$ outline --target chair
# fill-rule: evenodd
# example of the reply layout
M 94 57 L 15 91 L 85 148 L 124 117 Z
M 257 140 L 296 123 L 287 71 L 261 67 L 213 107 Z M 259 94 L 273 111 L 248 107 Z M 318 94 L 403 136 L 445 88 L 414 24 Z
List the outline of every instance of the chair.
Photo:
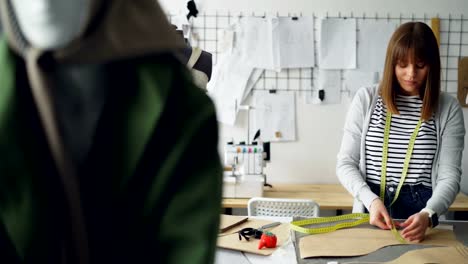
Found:
M 248 216 L 262 216 L 285 217 L 293 217 L 297 216 L 308 217 L 319 217 L 319 205 L 315 202 L 311 200 L 305 199 L 280 199 L 274 198 L 254 197 L 249 200 L 248 205 Z

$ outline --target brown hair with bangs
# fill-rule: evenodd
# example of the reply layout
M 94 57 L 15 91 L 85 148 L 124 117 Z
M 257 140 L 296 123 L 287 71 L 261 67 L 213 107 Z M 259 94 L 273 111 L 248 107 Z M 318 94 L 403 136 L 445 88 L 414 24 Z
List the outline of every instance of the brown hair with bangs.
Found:
M 420 22 L 409 22 L 403 24 L 396 29 L 389 42 L 387 49 L 383 77 L 380 86 L 380 94 L 387 109 L 393 114 L 399 114 L 396 104 L 395 99 L 400 87 L 395 74 L 395 67 L 399 61 L 405 61 L 411 57 L 413 62 L 420 61 L 428 65 L 428 72 L 425 84 L 421 87 L 419 95 L 423 103 L 421 114 L 421 118 L 426 121 L 430 119 L 437 108 L 440 92 L 440 78 L 441 72 L 439 49 L 437 41 L 430 27 L 424 23 Z

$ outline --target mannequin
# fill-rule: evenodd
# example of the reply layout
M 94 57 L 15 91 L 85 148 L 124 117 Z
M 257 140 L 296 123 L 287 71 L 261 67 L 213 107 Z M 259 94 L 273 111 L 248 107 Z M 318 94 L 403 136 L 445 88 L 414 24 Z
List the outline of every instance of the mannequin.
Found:
M 186 46 L 176 36 L 159 4 L 153 0 L 1 0 L 0 17 L 4 35 L 0 40 L 0 168 L 0 194 L 2 208 L 0 212 L 0 263 L 57 263 L 78 264 L 101 263 L 184 263 L 188 258 L 193 264 L 213 263 L 219 223 L 219 206 L 222 194 L 222 169 L 217 148 L 218 132 L 214 105 L 208 96 L 195 86 L 185 67 L 175 55 Z M 188 232 L 180 228 L 187 219 L 197 223 L 197 228 Z M 204 149 L 204 155 L 197 155 L 199 149 Z
M 212 69 L 212 54 L 198 48 L 187 47 L 182 50 L 183 61 L 181 61 L 191 69 L 194 80 L 197 85 L 202 89 L 206 90 L 206 86 L 211 77 Z
M 20 27 L 24 36 L 32 46 L 42 49 L 50 49 L 62 47 L 69 43 L 79 34 L 84 22 L 90 6 L 90 0 L 38 0 L 32 1 L 14 0 L 10 0 L 18 21 Z
M 180 51 L 180 55 L 181 62 L 189 68 L 192 72 L 193 77 L 195 82 L 198 86 L 204 90 L 206 90 L 206 86 L 208 82 L 211 78 L 212 70 L 212 54 L 206 51 L 196 48 L 191 47 L 187 40 L 184 38 L 182 30 L 177 30 L 177 27 L 174 26 L 176 30 L 177 35 L 182 39 L 183 37 L 187 46 Z
M 82 163 L 88 153 L 96 124 L 104 105 L 108 91 L 102 88 L 106 78 L 100 67 L 89 68 L 66 65 L 54 69 L 54 78 L 59 89 L 54 89 L 52 93 L 57 114 L 58 126 L 64 142 L 74 163 L 78 165 Z M 82 31 L 91 7 L 91 0 L 39 0 L 31 2 L 20 0 L 10 0 L 11 4 L 22 34 L 30 47 L 43 50 L 53 50 L 62 48 L 70 44 Z M 78 134 L 74 132 L 78 129 L 82 131 Z

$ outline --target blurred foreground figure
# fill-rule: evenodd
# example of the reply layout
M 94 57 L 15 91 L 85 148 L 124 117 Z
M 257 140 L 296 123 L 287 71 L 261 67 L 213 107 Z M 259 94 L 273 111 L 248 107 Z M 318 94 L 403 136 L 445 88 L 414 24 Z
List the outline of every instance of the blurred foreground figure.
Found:
M 220 211 L 222 173 L 217 150 L 217 125 L 213 105 L 206 95 L 194 85 L 187 69 L 172 54 L 182 47 L 160 8 L 153 0 L 34 0 L 0 0 L 1 17 L 5 35 L 0 41 L 0 263 L 208 263 L 213 262 Z

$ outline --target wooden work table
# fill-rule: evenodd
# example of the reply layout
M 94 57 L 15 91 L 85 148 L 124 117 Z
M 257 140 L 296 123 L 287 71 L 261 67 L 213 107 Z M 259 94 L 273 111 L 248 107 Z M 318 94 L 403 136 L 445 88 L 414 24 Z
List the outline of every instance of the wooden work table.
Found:
M 276 198 L 305 199 L 309 199 L 313 200 L 319 204 L 321 210 L 352 210 L 353 202 L 352 196 L 339 184 L 273 184 L 273 188 L 265 187 L 263 197 Z M 248 198 L 223 198 L 222 204 L 223 208 L 247 208 Z M 457 196 L 455 201 L 449 209 L 449 211 L 468 211 L 468 196 L 461 193 L 457 195 Z

